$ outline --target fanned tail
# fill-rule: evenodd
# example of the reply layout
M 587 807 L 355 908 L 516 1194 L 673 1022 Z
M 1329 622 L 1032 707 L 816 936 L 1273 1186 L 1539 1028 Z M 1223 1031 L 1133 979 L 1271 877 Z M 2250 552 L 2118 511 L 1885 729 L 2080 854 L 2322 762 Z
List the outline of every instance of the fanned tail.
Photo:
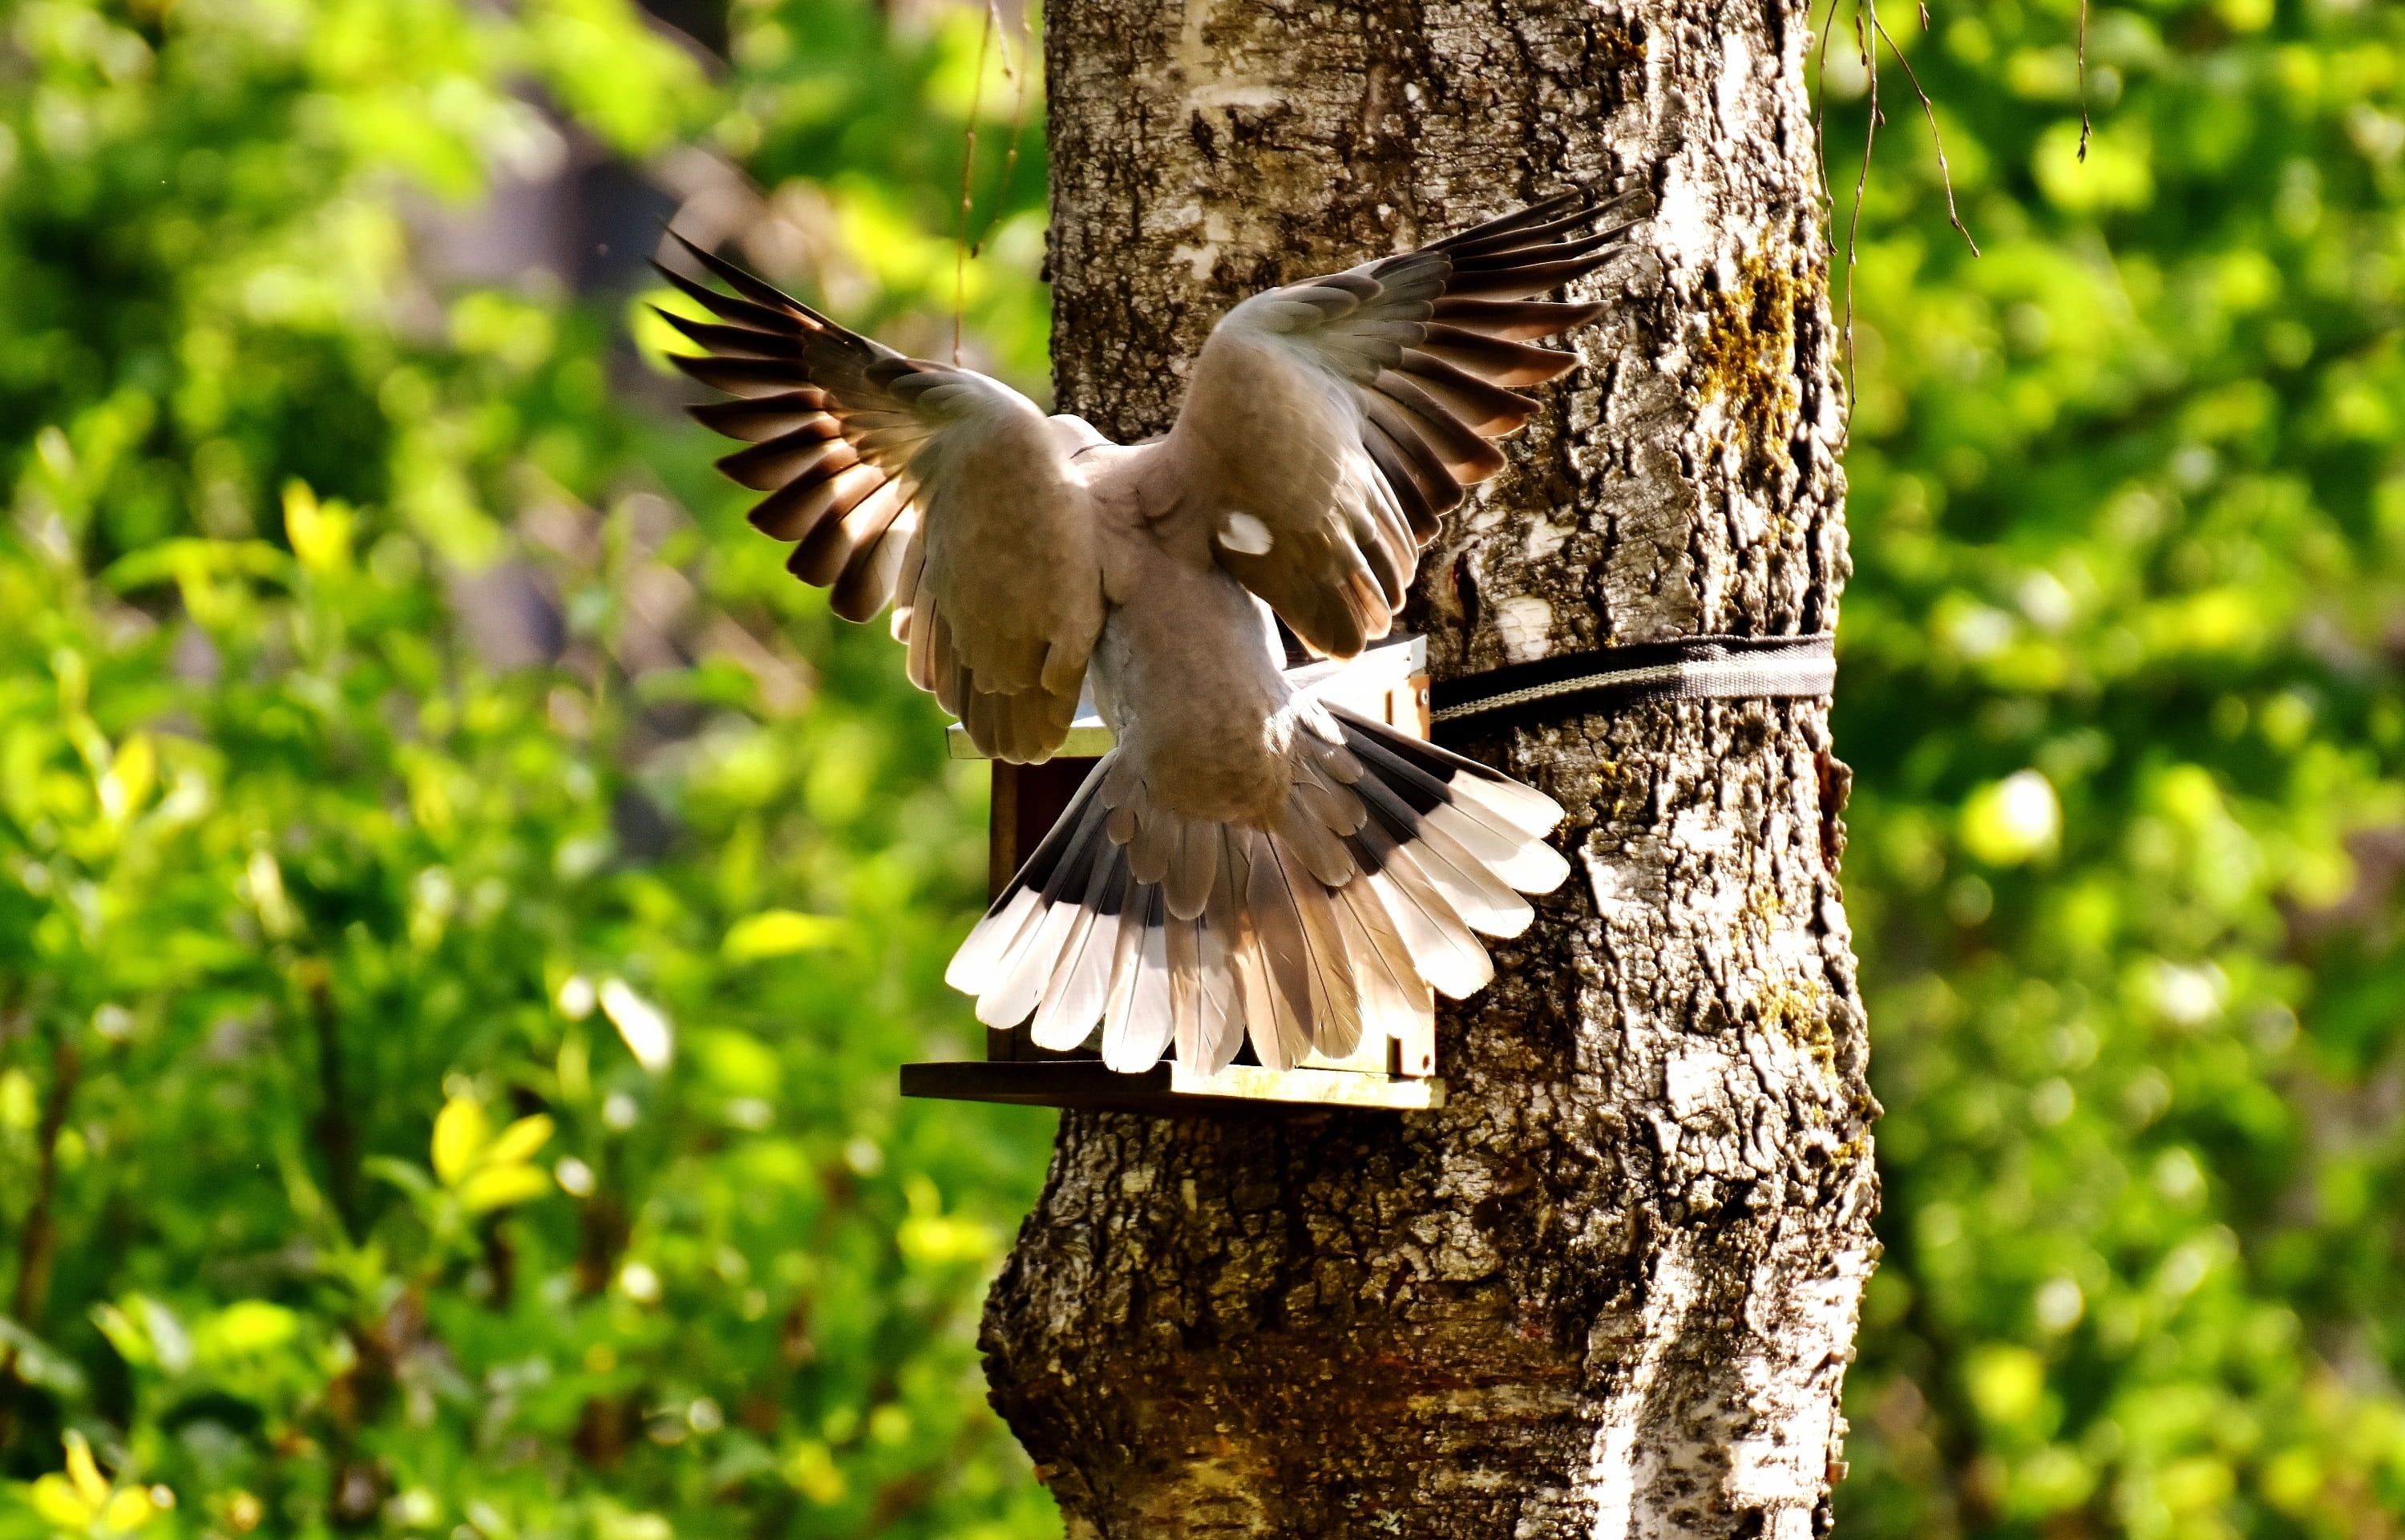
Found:
M 1313 1052 L 1343 1058 L 1369 1034 L 1408 1038 L 1432 1017 L 1435 995 L 1461 998 L 1490 982 L 1494 968 L 1478 936 L 1516 936 L 1534 915 L 1524 895 L 1549 893 L 1568 876 L 1568 864 L 1544 841 L 1563 812 L 1550 798 L 1487 768 L 1339 707 L 1306 712 L 1291 757 L 1292 793 L 1274 828 L 1182 818 L 1158 805 L 1123 751 L 1106 756 L 955 955 L 947 981 L 978 998 L 977 1018 L 997 1028 L 1027 1023 L 1038 1047 L 1069 1051 L 1099 1034 L 1104 1062 L 1122 1073 L 1147 1070 L 1168 1052 L 1207 1072 L 1227 1067 L 1248 1038 L 1261 1065 L 1287 1069 Z

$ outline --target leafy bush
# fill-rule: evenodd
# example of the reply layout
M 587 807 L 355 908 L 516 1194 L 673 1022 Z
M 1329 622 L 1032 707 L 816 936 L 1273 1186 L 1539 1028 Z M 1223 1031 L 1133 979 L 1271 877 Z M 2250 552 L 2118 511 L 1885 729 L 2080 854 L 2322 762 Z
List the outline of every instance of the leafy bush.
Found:
M 740 13 L 738 74 L 717 83 L 617 0 L 535 0 L 507 11 L 443 0 L 105 6 L 35 0 L 8 14 L 0 133 L 0 469 L 14 490 L 0 553 L 0 1534 L 548 1533 L 637 1539 L 725 1527 L 956 1536 L 1052 1533 L 1058 1520 L 980 1395 L 972 1336 L 981 1286 L 1041 1167 L 1040 1119 L 897 1104 L 893 1065 L 966 1047 L 936 973 L 981 889 L 982 778 L 944 760 L 936 714 L 894 678 L 883 638 L 838 627 L 742 524 L 696 433 L 612 402 L 664 394 L 623 341 L 621 300 L 534 286 L 429 288 L 412 227 L 585 143 L 640 161 L 694 140 L 741 149 L 779 196 L 820 199 L 919 264 L 885 273 L 837 241 L 803 276 L 847 275 L 851 309 L 931 332 L 953 279 L 944 225 L 963 120 L 957 24 L 913 40 L 840 0 Z M 1023 248 L 971 270 L 975 317 L 1015 370 L 1040 368 L 1040 298 Z M 877 89 L 870 140 L 834 132 L 851 89 Z
M 1887 128 L 1861 209 L 1850 516 L 1858 567 L 1842 621 L 1838 742 L 1859 770 L 1846 887 L 1867 965 L 1888 1244 L 1849 1387 L 1852 1476 L 1838 1499 L 1845 1533 L 2186 1536 L 2388 1533 L 2405 1505 L 2405 1288 L 2395 1194 L 2405 1168 L 2395 1103 L 2405 968 L 2397 928 L 2405 731 L 2393 662 L 2405 560 L 2404 362 L 2398 350 L 2405 16 L 2393 7 L 2243 0 L 2093 7 L 2085 35 L 2094 134 L 2081 161 L 2079 6 L 1995 2 L 1934 7 L 1930 32 L 1885 18 L 1931 95 L 1977 259 L 1948 227 L 1938 163 L 1901 69 L 1880 72 Z M 1843 237 L 1865 115 L 1864 70 L 1838 41 L 1822 76 L 1835 102 L 1829 151 Z

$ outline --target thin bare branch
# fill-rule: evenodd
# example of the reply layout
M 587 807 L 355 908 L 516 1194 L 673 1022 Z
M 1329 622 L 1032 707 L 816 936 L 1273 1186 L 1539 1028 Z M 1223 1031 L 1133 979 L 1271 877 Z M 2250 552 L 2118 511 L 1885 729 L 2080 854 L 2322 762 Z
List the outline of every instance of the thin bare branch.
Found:
M 1829 7 L 1821 27 L 1814 61 L 1815 75 L 1821 85 L 1814 106 L 1814 141 L 1816 146 L 1826 147 L 1826 63 L 1828 43 L 1840 0 L 1829 0 Z M 1836 251 L 1834 231 L 1834 194 L 1828 181 L 1824 159 L 1819 188 L 1830 226 L 1825 238 L 1829 253 L 1834 257 Z
M 2080 0 L 2076 36 L 2076 64 L 2081 119 L 2081 126 L 2077 152 L 2078 162 L 2085 163 L 2092 131 L 2088 91 L 2088 77 L 2086 65 L 2086 49 L 2089 14 L 2089 0 Z
M 1872 25 L 1904 69 L 1922 107 L 1931 130 L 1950 223 L 1964 239 L 1975 257 L 1979 256 L 1979 248 L 1958 212 L 1948 162 L 1930 94 L 1921 85 L 1909 61 L 1881 23 L 1874 4 L 1869 11 Z
M 1001 221 L 1015 175 L 1030 104 L 1029 81 L 1034 66 L 1032 29 L 1027 7 L 1022 5 L 1019 27 L 1020 55 L 1018 67 L 1012 68 L 1008 47 L 1003 48 L 1004 73 L 1013 80 L 1014 92 L 1012 129 L 994 206 L 983 230 L 970 250 L 971 257 L 980 254 L 985 242 Z M 989 0 L 989 23 L 997 22 L 995 0 Z
M 1862 7 L 1851 18 L 1859 54 L 1867 75 L 1867 117 L 1862 158 L 1849 219 L 1846 255 L 1846 299 L 1841 325 L 1849 401 L 1856 397 L 1856 351 L 1854 332 L 1854 317 L 1860 220 L 1878 129 L 1882 120 L 1878 103 L 1877 61 Z M 1875 12 L 1876 0 L 1863 0 L 1864 7 Z
M 957 367 L 962 360 L 965 304 L 965 273 L 968 259 L 977 124 L 982 109 L 982 93 L 987 60 L 995 29 L 995 14 L 990 2 L 982 22 L 964 134 L 964 152 L 956 238 L 954 321 L 950 361 Z

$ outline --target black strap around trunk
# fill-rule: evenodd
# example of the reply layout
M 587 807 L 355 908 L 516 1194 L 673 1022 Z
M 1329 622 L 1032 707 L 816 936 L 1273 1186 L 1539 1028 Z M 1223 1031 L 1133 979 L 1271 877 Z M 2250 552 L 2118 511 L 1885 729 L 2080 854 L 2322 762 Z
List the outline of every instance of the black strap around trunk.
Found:
M 1561 717 L 1647 700 L 1745 698 L 1807 698 L 1830 695 L 1836 676 L 1833 640 L 1828 633 L 1763 637 L 1700 636 L 1552 657 L 1434 683 L 1431 688 L 1431 734 L 1441 740 L 1507 725 Z

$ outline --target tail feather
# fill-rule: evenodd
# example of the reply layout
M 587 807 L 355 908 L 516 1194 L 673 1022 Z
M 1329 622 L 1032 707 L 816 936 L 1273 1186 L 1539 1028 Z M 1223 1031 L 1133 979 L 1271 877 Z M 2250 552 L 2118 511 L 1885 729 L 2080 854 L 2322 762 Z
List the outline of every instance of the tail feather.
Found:
M 1439 994 L 1459 999 L 1490 982 L 1494 967 L 1478 935 L 1514 936 L 1534 915 L 1523 894 L 1549 892 L 1568 876 L 1568 862 L 1542 841 L 1562 813 L 1542 793 L 1383 724 L 1335 709 L 1309 715 L 1292 755 L 1293 791 L 1273 829 L 1186 818 L 1157 803 L 1137 763 L 1116 752 L 1095 769 L 1056 827 L 967 939 L 946 977 L 979 996 L 978 1018 L 1006 1027 L 1031 1019 L 1037 1045 L 1062 1051 L 1095 1041 L 1112 1069 L 1141 1071 L 1169 1053 L 1206 1072 L 1226 1067 L 1248 1038 L 1262 1066 L 1287 1069 L 1311 1055 L 1349 1056 L 1365 1033 L 1403 1038 L 1425 1029 Z
M 1253 1042 L 1257 1057 L 1263 1066 L 1276 1070 L 1290 1067 L 1286 1037 L 1279 1032 L 1278 1019 L 1282 1011 L 1291 1020 L 1291 1010 L 1285 1006 L 1283 994 L 1273 986 L 1264 952 L 1257 938 L 1241 930 L 1231 938 L 1231 958 L 1237 987 L 1233 1003 L 1245 1024 L 1244 1037 Z
M 1356 832 L 1369 814 L 1356 787 L 1337 780 L 1323 768 L 1306 761 L 1301 768 L 1305 773 L 1295 784 L 1293 797 L 1303 804 L 1306 812 L 1322 827 L 1341 836 Z
M 1078 900 L 1079 917 L 1066 942 L 1030 1030 L 1036 1046 L 1054 1051 L 1073 1050 L 1082 1043 L 1102 1019 L 1107 998 L 1112 962 L 1121 917 L 1118 906 L 1104 915 L 1103 885 L 1109 869 L 1098 862 L 1095 878 Z
M 1086 981 L 1087 998 L 1080 1020 L 1074 1025 L 1064 1025 L 1058 1041 L 1039 1040 L 1039 1046 L 1064 1051 L 1079 1046 L 1098 1023 L 1106 1022 L 1111 999 L 1119 981 L 1123 957 L 1131 934 L 1140 930 L 1142 895 L 1132 877 L 1123 848 L 1104 846 L 1097 860 L 1095 885 L 1082 902 L 1095 912 L 1094 925 L 1077 962 Z
M 1438 826 L 1424 820 L 1407 849 L 1472 929 L 1488 936 L 1507 939 L 1521 934 L 1533 920 L 1533 906 Z
M 1185 820 L 1160 812 L 1145 818 L 1140 810 L 1130 850 L 1132 869 L 1139 881 L 1154 884 L 1165 881 L 1182 848 Z
M 1142 940 L 1141 913 L 1124 908 L 1119 915 L 1108 954 L 1108 979 L 1106 1000 L 1102 1018 L 1102 1041 L 1106 1051 L 1125 1033 L 1127 1013 L 1132 1007 L 1136 962 Z
M 1411 849 L 1420 866 L 1472 929 L 1506 938 L 1519 934 L 1533 917 L 1533 910 L 1501 880 L 1425 814 L 1413 811 L 1393 788 L 1373 780 L 1365 780 L 1361 788 L 1372 816 L 1398 846 Z
M 1164 928 L 1164 963 L 1169 975 L 1169 1009 L 1172 1050 L 1184 1064 L 1194 1065 L 1200 1058 L 1203 982 L 1202 975 L 1202 924 L 1196 917 L 1179 917 L 1173 911 Z
M 1541 894 L 1553 892 L 1568 876 L 1568 863 L 1548 844 L 1531 840 L 1490 812 L 1474 809 L 1466 799 L 1441 805 L 1426 815 L 1428 822 L 1446 834 L 1518 893 Z
M 1553 798 L 1486 766 L 1331 703 L 1325 708 L 1343 727 L 1346 744 L 1357 752 L 1368 743 L 1416 767 L 1456 796 L 1467 794 L 1497 812 L 1533 839 L 1541 839 L 1561 822 L 1565 811 Z
M 1107 1024 L 1103 1046 L 1104 1061 L 1113 1070 L 1138 1074 L 1157 1064 L 1173 1040 L 1174 1024 L 1167 947 L 1167 914 L 1158 884 L 1146 887 L 1145 918 L 1131 954 L 1132 988 L 1130 1005 L 1115 1034 Z
M 1096 838 L 1103 811 L 1099 798 L 1088 800 L 1080 812 L 1069 841 L 1058 853 L 1041 890 L 1041 913 L 1031 915 L 1001 953 L 979 996 L 977 1018 L 990 1026 L 1007 1027 L 1025 1020 L 1040 1000 L 1081 911 L 1116 915 L 1124 878 L 1124 863 L 1118 849 Z
M 1214 879 L 1208 891 L 1198 938 L 1203 989 L 1202 1013 L 1196 1032 L 1197 1056 L 1184 1061 L 1214 1074 L 1231 1063 L 1245 1042 L 1247 1024 L 1242 954 L 1245 943 L 1235 881 L 1235 855 L 1231 846 L 1233 832 L 1220 825 L 1198 825 L 1213 848 Z
M 1180 920 L 1193 920 L 1204 912 L 1220 868 L 1221 834 L 1217 825 L 1181 819 L 1180 841 L 1164 882 L 1170 913 Z
M 996 982 L 980 996 L 977 1016 L 986 1025 L 1008 1027 L 1027 1019 L 1042 999 L 1065 946 L 1079 919 L 1083 905 L 1062 900 L 1049 905 L 1042 917 L 1008 953 L 997 972 Z M 1107 873 L 1117 875 L 1125 869 L 1113 851 Z
M 1305 784 L 1298 784 L 1291 792 L 1284 816 L 1273 837 L 1279 851 L 1298 859 L 1316 882 L 1330 887 L 1340 887 L 1353 877 L 1355 869 L 1338 828 L 1319 816 L 1305 795 Z
M 1006 903 L 981 920 L 956 952 L 947 968 L 946 981 L 952 988 L 973 995 L 981 995 L 991 982 L 1000 960 L 1023 930 L 1046 907 L 1039 888 L 1021 887 L 1007 895 Z
M 1361 1032 L 1384 1038 L 1407 1035 L 1425 1015 L 1419 1005 L 1428 998 L 1427 989 L 1405 961 L 1405 969 L 1413 983 L 1420 984 L 1416 996 L 1395 975 L 1380 943 L 1370 933 L 1354 900 L 1357 887 L 1367 892 L 1359 878 L 1333 896 L 1332 906 L 1346 957 L 1359 991 Z M 1332 1056 L 1343 1056 L 1332 1043 L 1321 1050 Z
M 1420 971 L 1441 992 L 1457 998 L 1484 985 L 1484 950 L 1457 909 L 1430 881 L 1415 858 L 1389 830 L 1385 820 L 1373 817 L 1349 842 L 1365 872 L 1384 880 L 1374 890 L 1395 918 Z M 1447 981 L 1475 980 L 1454 988 Z
M 947 969 L 947 982 L 963 993 L 981 996 L 991 986 L 1001 961 L 1048 905 L 1059 899 L 1064 863 L 1085 850 L 1080 842 L 1097 801 L 1102 771 L 1099 766 L 1081 784 L 1064 812 L 960 948 Z
M 1340 894 L 1343 909 L 1378 967 L 1396 991 L 1397 1008 L 1413 1019 L 1428 1017 L 1434 1010 L 1434 996 L 1428 982 L 1414 964 L 1410 948 L 1367 875 L 1357 878 Z
M 1309 966 L 1311 1047 L 1335 1059 L 1350 1055 L 1358 1045 L 1362 1024 L 1361 987 L 1350 962 L 1329 885 L 1311 870 L 1296 850 L 1283 841 L 1268 841 L 1301 919 Z M 1352 880 L 1348 862 L 1345 882 Z
M 1442 829 L 1499 875 L 1506 865 L 1519 863 L 1529 882 L 1512 881 L 1510 885 L 1524 892 L 1551 892 L 1568 873 L 1568 863 L 1519 824 L 1481 799 L 1457 795 L 1455 788 L 1486 784 L 1476 777 L 1456 778 L 1450 784 L 1365 735 L 1359 745 L 1361 755 L 1376 765 L 1383 788 L 1407 805 L 1414 815 Z M 1559 810 L 1547 799 L 1553 820 L 1558 822 Z
M 1404 935 L 1415 964 L 1436 992 L 1452 998 L 1464 998 L 1484 987 L 1494 977 L 1491 959 L 1450 902 L 1430 883 L 1409 852 L 1399 850 L 1372 879 L 1373 886 Z
M 1281 1058 L 1299 1058 L 1313 1038 L 1316 1024 L 1313 1010 L 1313 960 L 1297 896 L 1285 878 L 1270 835 L 1253 831 L 1247 841 L 1245 913 L 1276 991 L 1299 1026 L 1302 1046 L 1299 1051 L 1287 1041 L 1291 1033 L 1285 1023 L 1278 1024 Z M 1259 1032 L 1255 1032 L 1256 1050 L 1265 1050 Z
M 1104 1016 L 1102 1050 L 1106 1066 L 1120 1072 L 1140 1073 L 1157 1064 L 1173 1033 L 1165 942 L 1166 913 L 1158 884 L 1145 884 L 1132 890 L 1116 943 L 1109 1004 Z

